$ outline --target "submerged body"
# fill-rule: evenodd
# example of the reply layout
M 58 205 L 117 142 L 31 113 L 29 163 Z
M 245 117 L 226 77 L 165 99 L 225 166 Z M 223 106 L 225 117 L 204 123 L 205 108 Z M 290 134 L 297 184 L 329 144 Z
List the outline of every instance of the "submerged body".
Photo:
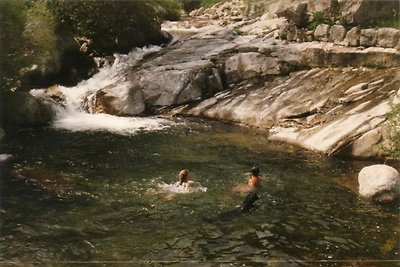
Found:
M 242 194 L 243 195 L 247 193 L 259 191 L 261 188 L 261 179 L 259 173 L 260 175 L 260 169 L 254 166 L 250 172 L 250 176 L 246 184 L 239 185 L 234 187 L 233 190 L 233 192 Z

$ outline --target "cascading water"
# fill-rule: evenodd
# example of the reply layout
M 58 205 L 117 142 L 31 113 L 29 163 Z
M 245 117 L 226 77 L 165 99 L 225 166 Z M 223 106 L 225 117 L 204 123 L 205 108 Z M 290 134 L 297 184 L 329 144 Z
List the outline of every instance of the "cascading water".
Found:
M 88 104 L 88 111 L 92 110 L 90 104 L 95 97 L 97 91 L 111 84 L 116 83 L 121 79 L 128 69 L 142 60 L 145 55 L 159 51 L 162 48 L 158 46 L 150 46 L 146 48 L 137 48 L 133 50 L 128 54 L 123 55 L 119 54 L 115 54 L 115 60 L 113 64 L 108 64 L 101 68 L 99 72 L 89 79 L 81 82 L 74 87 L 69 87 L 59 86 L 59 89 L 64 96 L 65 100 L 62 107 L 59 103 L 55 108 L 56 112 L 56 117 L 52 124 L 54 128 L 72 131 L 106 131 L 121 134 L 133 134 L 141 130 L 147 130 L 149 131 L 161 129 L 171 122 L 162 119 L 153 117 L 120 117 L 102 113 L 89 113 L 83 109 L 83 103 L 85 99 Z M 31 94 L 38 98 L 44 97 L 44 89 L 36 89 L 31 91 Z

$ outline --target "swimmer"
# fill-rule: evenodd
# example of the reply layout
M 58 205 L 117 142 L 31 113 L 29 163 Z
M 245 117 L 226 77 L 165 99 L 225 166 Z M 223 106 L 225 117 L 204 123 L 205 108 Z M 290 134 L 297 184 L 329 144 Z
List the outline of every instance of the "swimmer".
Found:
M 177 187 L 183 186 L 183 188 L 187 191 L 189 190 L 190 184 L 190 180 L 189 182 L 190 176 L 189 170 L 185 169 L 178 174 L 178 178 L 179 182 L 178 181 Z
M 253 167 L 250 172 L 250 176 L 246 184 L 236 186 L 233 188 L 233 192 L 240 193 L 246 193 L 258 190 L 261 186 L 260 169 L 257 167 Z
M 257 167 L 253 167 L 250 172 L 251 174 L 251 175 L 248 181 L 247 185 L 253 188 L 259 188 L 261 185 L 261 179 L 259 175 L 260 173 L 260 169 Z

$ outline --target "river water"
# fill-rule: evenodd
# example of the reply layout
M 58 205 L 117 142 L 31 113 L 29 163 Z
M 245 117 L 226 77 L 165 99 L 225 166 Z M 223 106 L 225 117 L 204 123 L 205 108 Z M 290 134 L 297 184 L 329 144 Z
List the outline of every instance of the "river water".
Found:
M 284 264 L 293 261 L 300 266 L 311 263 L 337 266 L 357 260 L 379 261 L 382 266 L 392 266 L 398 258 L 399 219 L 397 206 L 381 206 L 358 198 L 356 194 L 343 185 L 345 180 L 351 181 L 361 167 L 369 162 L 352 162 L 329 158 L 267 141 L 265 134 L 214 122 L 175 119 L 157 130 L 143 130 L 131 135 L 89 131 L 75 132 L 50 128 L 20 130 L 2 144 L 2 151 L 14 155 L 13 162 L 3 169 L 1 203 L 2 224 L 1 247 L 2 260 L 61 264 L 93 262 L 143 264 L 147 262 L 164 263 L 182 262 L 193 263 L 259 263 L 275 262 Z M 234 186 L 245 181 L 252 165 L 260 166 L 264 187 L 254 209 L 246 214 L 230 213 L 245 198 L 230 191 Z M 204 188 L 198 192 L 173 194 L 165 191 L 165 185 L 177 182 L 177 173 L 184 168 L 191 170 L 191 178 Z
M 1 168 L 1 211 L 0 262 L 5 263 L 63 266 L 97 263 L 107 266 L 112 264 L 147 265 L 216 265 L 327 266 L 347 266 L 359 261 L 368 266 L 392 266 L 399 263 L 399 204 L 383 206 L 359 198 L 356 193 L 356 177 L 361 168 L 377 162 L 361 162 L 330 158 L 285 145 L 268 142 L 266 133 L 216 122 L 185 118 L 145 117 L 121 118 L 103 114 L 87 114 L 81 108 L 82 97 L 116 81 L 127 65 L 131 66 L 148 51 L 157 51 L 159 47 L 118 57 L 113 66 L 107 66 L 91 79 L 71 88 L 60 88 L 66 97 L 66 104 L 58 109 L 57 118 L 50 127 L 20 130 L 8 134 L 1 144 L 1 152 L 13 155 L 13 160 Z M 246 181 L 249 170 L 254 166 L 261 168 L 263 188 L 253 210 L 247 213 L 237 212 L 236 208 L 246 197 L 232 192 L 233 187 Z M 185 167 L 191 171 L 191 178 L 198 186 L 194 192 L 178 191 L 175 187 L 178 172 Z M 40 97 L 42 90 L 35 90 L 33 94 Z

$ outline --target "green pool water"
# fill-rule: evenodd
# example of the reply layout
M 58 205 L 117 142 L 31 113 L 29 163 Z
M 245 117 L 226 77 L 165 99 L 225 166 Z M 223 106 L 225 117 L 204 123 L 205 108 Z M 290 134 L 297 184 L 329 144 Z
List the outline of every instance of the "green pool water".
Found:
M 155 131 L 140 131 L 133 135 L 123 135 L 107 132 L 73 132 L 48 128 L 20 130 L 7 136 L 1 146 L 2 152 L 15 156 L 9 164 L 2 166 L 1 189 L 1 227 L 0 254 L 2 263 L 32 264 L 42 266 L 101 264 L 105 266 L 127 264 L 132 266 L 149 265 L 237 266 L 349 266 L 358 262 L 370 266 L 399 266 L 399 205 L 395 204 L 383 206 L 361 199 L 344 184 L 354 184 L 358 172 L 363 167 L 378 162 L 356 161 L 330 158 L 285 145 L 268 142 L 265 133 L 215 122 L 181 119 L 177 119 L 166 128 Z M 263 188 L 253 210 L 244 214 L 230 213 L 245 197 L 232 192 L 233 187 L 246 181 L 248 172 L 254 165 L 261 168 Z M 184 168 L 191 170 L 191 179 L 201 184 L 207 191 L 172 195 L 159 189 L 159 184 L 177 182 L 177 173 Z

